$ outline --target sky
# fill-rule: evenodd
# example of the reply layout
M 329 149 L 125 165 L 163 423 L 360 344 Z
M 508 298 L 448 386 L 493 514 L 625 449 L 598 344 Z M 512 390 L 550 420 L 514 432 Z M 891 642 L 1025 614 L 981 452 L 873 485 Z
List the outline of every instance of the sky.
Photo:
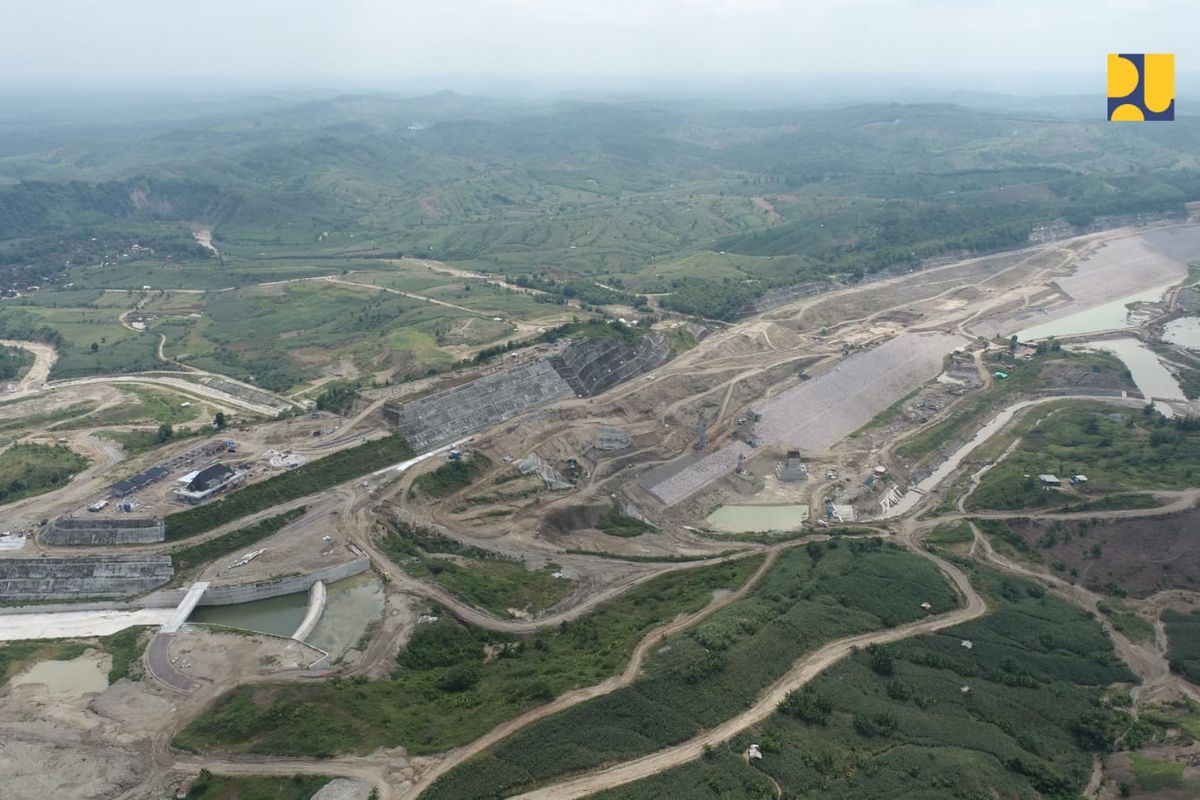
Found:
M 1193 0 L 744 0 L 244 0 L 4 0 L 0 35 L 0 85 L 81 87 L 99 84 L 239 82 L 247 84 L 383 83 L 451 75 L 495 75 L 567 82 L 585 77 L 920 74 L 972 86 L 992 73 L 1102 73 L 1107 52 L 1175 52 L 1180 73 L 1200 65 L 1200 2 Z

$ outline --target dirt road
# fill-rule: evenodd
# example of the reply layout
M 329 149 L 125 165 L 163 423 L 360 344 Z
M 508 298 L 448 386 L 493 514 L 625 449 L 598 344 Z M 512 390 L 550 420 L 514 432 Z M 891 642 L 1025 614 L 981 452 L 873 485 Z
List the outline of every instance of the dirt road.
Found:
M 275 417 L 279 412 L 277 408 L 241 398 L 206 385 L 180 378 L 140 374 L 128 376 L 112 376 L 74 379 L 55 383 L 53 387 L 85 386 L 99 384 L 117 384 L 121 383 L 144 384 L 172 389 L 177 392 L 194 396 L 236 409 L 271 418 Z M 227 377 L 213 374 L 213 377 L 228 381 Z M 281 401 L 290 405 L 291 401 Z
M 933 632 L 969 621 L 986 613 L 986 603 L 974 590 L 965 574 L 949 563 L 926 552 L 917 551 L 933 561 L 968 600 L 965 606 L 947 614 L 891 629 L 853 636 L 829 644 L 798 660 L 788 672 L 764 692 L 751 708 L 693 739 L 638 759 L 583 775 L 561 783 L 519 795 L 522 800 L 570 800 L 584 797 L 657 774 L 701 757 L 705 748 L 720 745 L 741 731 L 762 721 L 771 715 L 790 692 L 805 685 L 822 672 L 847 656 L 856 648 L 886 643 Z
M 1136 642 L 1118 631 L 1099 607 L 1105 598 L 1081 585 L 1072 583 L 1048 572 L 1025 567 L 997 553 L 987 539 L 973 523 L 969 523 L 974 537 L 973 553 L 1003 571 L 1036 581 L 1073 604 L 1087 610 L 1099 621 L 1114 644 L 1117 655 L 1140 679 L 1141 683 L 1130 691 L 1134 701 L 1132 712 L 1136 714 L 1142 705 L 1152 702 L 1157 703 L 1173 701 L 1183 697 L 1200 701 L 1200 694 L 1181 677 L 1170 672 L 1167 656 L 1168 645 L 1164 634 L 1160 634 L 1161 622 L 1156 627 L 1156 636 L 1153 642 Z
M 629 685 L 638 677 L 645 659 L 652 649 L 662 640 L 695 626 L 729 605 L 741 599 L 761 581 L 777 560 L 779 550 L 773 550 L 755 572 L 736 591 L 717 596 L 703 608 L 691 614 L 684 615 L 653 630 L 639 643 L 622 673 L 596 685 L 569 692 L 548 703 L 498 726 L 485 735 L 466 746 L 448 753 L 446 759 L 424 774 L 411 790 L 411 796 L 416 797 L 445 773 L 532 723 L 586 701 L 612 692 Z
M 14 387 L 13 394 L 39 389 L 47 382 L 51 370 L 57 359 L 57 351 L 49 344 L 17 340 L 0 339 L 0 345 L 23 349 L 34 354 L 35 362 L 21 379 Z

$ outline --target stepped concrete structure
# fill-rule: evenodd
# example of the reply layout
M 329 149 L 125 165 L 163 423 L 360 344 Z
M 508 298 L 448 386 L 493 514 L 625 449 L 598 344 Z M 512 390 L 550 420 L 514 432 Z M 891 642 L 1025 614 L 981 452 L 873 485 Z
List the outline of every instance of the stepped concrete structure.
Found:
M 385 414 L 415 450 L 421 452 L 453 442 L 477 430 L 500 423 L 552 401 L 572 396 L 572 389 L 545 360 L 531 362 L 485 376 L 469 383 L 405 403 L 385 405 Z
M 561 355 L 550 357 L 550 362 L 578 396 L 590 396 L 601 393 L 625 380 L 658 367 L 670 359 L 670 343 L 662 333 L 651 332 L 633 341 L 619 338 L 594 338 L 572 343 Z
M 165 555 L 96 556 L 11 559 L 0 559 L 0 601 L 21 601 L 133 595 L 149 591 L 167 582 L 174 575 L 170 557 Z
M 416 450 L 422 452 L 459 440 L 478 430 L 501 423 L 551 402 L 573 396 L 590 396 L 606 390 L 620 382 L 665 363 L 670 357 L 670 344 L 665 336 L 657 332 L 651 332 L 632 341 L 621 338 L 592 338 L 570 343 L 561 354 L 545 360 L 529 362 L 490 374 L 463 385 L 408 402 L 385 404 L 385 415 Z
M 628 448 L 632 446 L 632 441 L 629 435 L 625 431 L 615 428 L 601 428 L 592 446 L 598 450 L 604 452 L 616 451 Z
M 165 525 L 162 517 L 144 518 L 131 517 L 105 518 L 63 516 L 55 520 L 40 537 L 45 544 L 59 546 L 106 546 L 128 544 L 146 544 L 162 542 L 165 537 Z

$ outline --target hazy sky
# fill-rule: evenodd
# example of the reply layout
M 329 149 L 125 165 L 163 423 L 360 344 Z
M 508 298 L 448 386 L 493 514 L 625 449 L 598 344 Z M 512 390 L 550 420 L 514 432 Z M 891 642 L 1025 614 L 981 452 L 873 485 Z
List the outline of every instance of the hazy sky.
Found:
M 68 85 L 210 77 L 250 81 L 367 80 L 470 73 L 530 76 L 728 73 L 939 73 L 1038 71 L 1103 72 L 1105 52 L 1175 52 L 1181 73 L 1200 65 L 1200 0 L 695 0 L 206 0 L 0 0 L 4 5 L 0 30 L 0 85 Z

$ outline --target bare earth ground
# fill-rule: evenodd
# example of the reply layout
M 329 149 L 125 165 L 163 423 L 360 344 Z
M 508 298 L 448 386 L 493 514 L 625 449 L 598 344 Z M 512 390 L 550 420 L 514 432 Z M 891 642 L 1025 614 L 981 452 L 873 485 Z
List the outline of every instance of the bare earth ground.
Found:
M 1169 589 L 1200 591 L 1200 543 L 1195 534 L 1200 522 L 1200 508 L 1168 516 L 1138 518 L 1083 520 L 1084 526 L 1079 523 L 1063 523 L 1055 535 L 1057 543 L 1048 548 L 1038 548 L 1039 541 L 1051 531 L 1053 523 L 1029 519 L 1009 521 L 1009 526 L 1029 544 L 1038 549 L 1047 564 L 1061 563 L 1078 571 L 1078 580 L 1088 586 L 1102 588 L 1110 583 L 1120 586 L 1135 597 L 1144 597 Z M 1097 544 L 1102 550 L 1097 557 L 1093 549 Z M 1070 542 L 1066 541 L 1066 533 L 1071 534 Z
M 705 413 L 712 450 L 731 443 L 739 417 L 804 390 L 801 368 L 819 376 L 853 377 L 854 350 L 885 354 L 893 338 L 910 331 L 964 344 L 967 325 L 1006 317 L 1056 296 L 1051 282 L 1065 278 L 1075 257 L 1131 233 L 1119 230 L 964 262 L 805 299 L 715 332 L 654 374 L 641 376 L 598 397 L 566 400 L 474 437 L 471 444 L 488 454 L 493 466 L 472 486 L 437 502 L 405 499 L 413 478 L 440 465 L 436 457 L 400 473 L 379 474 L 304 499 L 310 514 L 269 541 L 269 559 L 227 576 L 225 563 L 208 570 L 221 579 L 250 580 L 303 568 L 326 529 L 342 546 L 352 542 L 370 555 L 377 568 L 388 576 L 388 617 L 351 671 L 383 676 L 412 629 L 414 610 L 438 602 L 461 619 L 496 630 L 525 633 L 588 613 L 599 604 L 666 570 L 691 569 L 703 563 L 636 563 L 563 552 L 565 548 L 643 555 L 716 554 L 731 546 L 682 527 L 730 498 L 754 502 L 769 487 L 772 502 L 808 502 L 816 515 L 827 497 L 841 502 L 861 489 L 876 463 L 888 463 L 887 440 L 840 438 L 809 455 L 814 468 L 809 481 L 792 486 L 768 480 L 794 432 L 783 424 L 778 444 L 751 453 L 746 479 L 723 476 L 676 508 L 667 508 L 639 485 L 638 475 L 691 451 L 696 416 Z M 333 774 L 363 781 L 379 789 L 382 797 L 407 797 L 458 756 L 410 762 L 401 750 L 327 760 L 199 757 L 174 752 L 167 746 L 174 732 L 222 690 L 265 675 L 301 681 L 299 652 L 273 650 L 269 637 L 220 636 L 185 629 L 171 651 L 198 685 L 189 695 L 176 695 L 147 682 L 127 702 L 135 715 L 154 707 L 142 720 L 98 722 L 96 709 L 46 711 L 36 730 L 19 718 L 1 742 L 54 751 L 64 770 L 94 769 L 88 748 L 108 748 L 113 754 L 103 762 L 113 774 L 87 776 L 130 800 L 163 796 L 181 777 L 204 766 L 233 774 Z M 379 513 L 395 513 L 537 567 L 552 560 L 580 582 L 577 594 L 532 619 L 504 620 L 466 605 L 436 585 L 411 578 L 389 562 L 370 540 Z M 778 700 L 859 645 L 921 633 L 983 614 L 985 609 L 955 566 L 939 561 L 944 574 L 959 586 L 968 604 L 950 615 L 830 645 L 801 659 L 750 710 L 683 745 L 541 790 L 532 796 L 575 797 L 648 775 L 699 756 L 705 743 L 716 743 L 772 712 Z M 310 430 L 325 420 L 264 423 L 236 434 L 247 459 L 261 459 L 269 448 L 316 455 L 382 432 L 377 401 L 328 435 L 313 438 Z M 515 486 L 537 489 L 537 482 L 495 484 L 515 470 L 503 457 L 518 459 L 535 452 L 562 468 L 568 458 L 577 458 L 583 471 L 575 488 L 564 492 L 536 491 L 472 506 L 467 497 Z M 1135 645 L 1112 632 L 1120 655 L 1148 682 L 1137 702 L 1185 693 L 1170 677 L 1158 642 Z M 590 527 L 613 494 L 632 502 L 658 525 L 661 532 L 628 539 L 605 535 Z M 882 410 L 905 393 L 893 386 L 877 393 L 877 364 L 846 382 L 842 391 L 818 398 L 823 408 L 863 394 Z M 1086 608 L 1095 608 L 1098 595 L 1039 570 L 1007 562 L 978 541 L 971 552 L 1004 568 L 1032 575 Z M 914 527 L 911 516 L 887 523 L 898 541 L 915 546 L 918 532 L 963 515 L 952 511 Z M 49 509 L 77 506 L 100 481 L 90 478 L 43 499 Z M 599 427 L 620 427 L 634 442 L 624 451 L 602 453 L 591 448 Z M 1191 245 L 1163 229 L 1159 249 L 1176 259 Z M 1152 524 L 1138 519 L 1164 510 L 1106 513 L 1134 525 Z M 959 400 L 950 397 L 913 431 L 950 413 Z M 637 652 L 623 675 L 583 692 L 598 692 L 638 671 Z M 1170 510 L 1185 511 L 1197 500 L 1195 492 L 1179 494 Z M 9 728 L 10 690 L 0 698 L 0 727 Z M 814 412 L 803 402 L 781 416 L 785 423 Z M 492 733 L 497 738 L 529 721 L 523 717 Z M 935 504 L 928 496 L 911 509 L 913 516 Z M 1076 520 L 1097 515 L 1045 515 L 1038 518 Z M 948 483 L 975 466 L 965 465 L 945 478 Z M 121 464 L 131 470 L 160 456 Z M 43 780 L 42 776 L 12 775 L 17 782 Z M 765 549 L 760 545 L 737 543 L 743 551 Z M 122 761 L 133 747 L 142 760 Z M 1114 539 L 1112 546 L 1115 560 L 1124 545 Z M 16 783 L 41 792 L 55 787 Z M 991 379 L 980 367 L 978 386 Z M 81 387 L 111 384 L 100 378 Z

